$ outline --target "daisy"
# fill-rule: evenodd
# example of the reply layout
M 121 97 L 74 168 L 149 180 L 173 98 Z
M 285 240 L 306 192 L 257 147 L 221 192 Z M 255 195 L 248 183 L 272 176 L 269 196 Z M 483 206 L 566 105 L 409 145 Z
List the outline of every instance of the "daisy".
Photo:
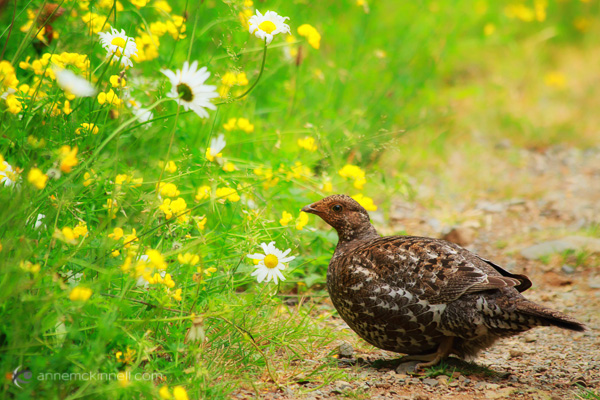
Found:
M 34 227 L 35 229 L 39 229 L 43 224 L 43 220 L 46 216 L 46 215 L 39 213 L 36 218 L 36 223 L 35 221 Z
M 212 138 L 210 144 L 209 148 L 207 149 L 206 156 L 208 160 L 212 162 L 217 158 L 222 157 L 222 150 L 226 147 L 226 142 L 222 133 L 216 138 Z
M 295 259 L 295 256 L 291 256 L 285 257 L 291 252 L 291 248 L 284 251 L 279 250 L 275 247 L 275 243 L 274 241 L 267 244 L 263 242 L 261 246 L 264 251 L 264 254 L 250 254 L 246 257 L 253 259 L 257 263 L 255 271 L 250 275 L 256 276 L 259 283 L 266 279 L 267 283 L 273 280 L 276 285 L 279 279 L 282 281 L 286 279 L 280 271 L 286 268 L 285 264 Z
M 103 47 L 107 52 L 107 58 L 115 57 L 115 59 L 120 60 L 121 65 L 132 67 L 133 65 L 130 59 L 133 56 L 138 56 L 137 51 L 137 46 L 134 38 L 128 37 L 123 29 L 120 32 L 114 28 L 111 28 L 111 32 L 102 32 L 98 33 L 101 39 L 101 43 Z
M 153 119 L 154 115 L 151 111 L 145 108 L 141 107 L 133 107 L 132 110 L 133 114 L 137 117 L 138 121 L 143 124 L 144 129 L 148 129 L 151 127 L 152 123 L 145 123 Z
M 54 72 L 58 86 L 63 90 L 78 97 L 90 97 L 95 95 L 96 91 L 90 82 L 69 70 L 63 69 L 57 67 L 54 68 Z
M 3 159 L 0 155 L 0 184 L 4 184 L 4 186 L 14 186 L 18 178 L 18 175 L 9 163 L 3 160 Z
M 171 90 L 166 96 L 177 100 L 178 104 L 183 106 L 186 111 L 192 109 L 200 118 L 206 118 L 209 116 L 205 108 L 215 110 L 216 106 L 210 102 L 210 99 L 220 97 L 216 91 L 216 86 L 206 85 L 203 83 L 211 76 L 206 67 L 197 70 L 198 62 L 194 61 L 190 66 L 186 60 L 182 69 L 175 72 L 164 69 L 160 71 L 168 77 L 172 86 Z
M 290 17 L 283 17 L 272 11 L 267 11 L 263 16 L 258 9 L 255 16 L 254 14 L 248 21 L 250 34 L 254 34 L 258 38 L 266 41 L 266 45 L 269 45 L 272 41 L 275 34 L 282 33 L 291 33 L 289 25 L 283 23 Z

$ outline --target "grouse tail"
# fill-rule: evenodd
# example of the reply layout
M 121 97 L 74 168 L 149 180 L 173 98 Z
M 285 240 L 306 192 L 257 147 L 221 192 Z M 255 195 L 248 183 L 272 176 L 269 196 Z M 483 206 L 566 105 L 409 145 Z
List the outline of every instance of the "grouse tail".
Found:
M 565 314 L 556 310 L 545 307 L 530 301 L 519 302 L 517 310 L 520 314 L 534 319 L 535 325 L 548 326 L 555 326 L 564 329 L 580 332 L 587 330 L 587 328 L 584 324 Z

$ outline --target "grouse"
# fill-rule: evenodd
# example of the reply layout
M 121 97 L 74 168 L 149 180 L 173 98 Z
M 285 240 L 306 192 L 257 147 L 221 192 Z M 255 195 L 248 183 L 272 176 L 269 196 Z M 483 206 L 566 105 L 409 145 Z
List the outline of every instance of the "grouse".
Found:
M 302 211 L 317 215 L 337 231 L 339 240 L 327 270 L 327 285 L 330 297 L 339 314 L 352 330 L 369 343 L 384 350 L 407 354 L 401 361 L 419 361 L 417 368 L 432 366 L 452 354 L 462 358 L 472 358 L 501 338 L 515 335 L 537 326 L 554 326 L 574 331 L 583 331 L 587 328 L 576 320 L 560 312 L 529 301 L 521 293 L 532 286 L 528 277 L 510 273 L 494 263 L 448 241 L 433 238 L 410 236 L 396 236 L 380 237 L 370 220 L 368 213 L 358 202 L 346 195 L 333 195 L 304 207 Z

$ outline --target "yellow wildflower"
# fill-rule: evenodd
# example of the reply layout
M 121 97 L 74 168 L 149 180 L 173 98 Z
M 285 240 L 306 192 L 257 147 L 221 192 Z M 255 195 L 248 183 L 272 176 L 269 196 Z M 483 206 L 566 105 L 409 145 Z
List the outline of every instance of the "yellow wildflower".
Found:
M 317 150 L 317 147 L 315 143 L 315 139 L 313 137 L 307 136 L 303 138 L 297 140 L 297 142 L 298 146 L 309 151 L 313 152 Z
M 329 193 L 333 191 L 333 187 L 331 181 L 327 180 L 323 182 L 323 183 L 321 186 L 321 190 L 326 193 Z
M 495 32 L 496 28 L 496 26 L 492 23 L 487 23 L 484 27 L 483 31 L 485 36 L 490 36 Z
M 159 161 L 159 165 L 160 167 L 165 169 L 166 172 L 171 173 L 171 174 L 176 172 L 177 171 L 177 167 L 174 161 L 168 161 L 165 166 L 165 164 L 163 161 Z
M 211 191 L 211 187 L 205 185 L 198 188 L 197 191 L 195 198 L 198 202 L 199 201 L 209 198 L 210 196 Z
M 154 249 L 150 249 L 146 251 L 146 255 L 147 255 L 150 263 L 155 267 L 160 270 L 164 270 L 168 267 L 163 257 L 159 251 Z
M 153 60 L 159 56 L 158 49 L 160 42 L 158 36 L 156 35 L 151 36 L 143 31 L 135 40 L 138 52 L 134 59 L 139 62 L 144 61 Z
M 236 202 L 240 200 L 241 199 L 235 188 L 223 187 L 221 188 L 217 188 L 215 195 L 217 197 L 217 201 L 223 204 L 224 204 L 227 199 L 231 202 Z
M 64 145 L 59 149 L 60 159 L 61 159 L 60 168 L 62 172 L 69 173 L 71 172 L 73 167 L 78 164 L 77 156 L 78 149 L 76 146 L 72 148 L 68 145 Z
M 171 197 L 175 197 L 179 196 L 180 192 L 175 184 L 168 182 L 160 182 L 158 189 L 160 195 L 162 196 Z
M 350 196 L 355 200 L 368 211 L 376 211 L 378 208 L 370 197 L 365 196 L 361 194 L 357 194 L 353 196 Z
M 544 80 L 545 84 L 549 87 L 558 89 L 562 89 L 566 87 L 567 83 L 566 77 L 563 73 L 556 71 L 552 72 L 550 72 L 545 75 Z
M 292 214 L 286 211 L 283 211 L 282 216 L 282 217 L 279 221 L 282 226 L 287 226 L 289 223 L 293 218 Z
M 136 351 L 127 347 L 127 349 L 125 353 L 124 353 L 120 351 L 116 352 L 116 360 L 123 363 L 131 363 L 136 353 Z
M 169 391 L 167 386 L 162 386 L 159 390 L 159 394 L 160 398 L 164 400 L 168 400 L 172 399 L 172 397 Z
M 95 135 L 99 132 L 99 128 L 93 123 L 82 123 L 79 128 L 76 129 L 75 133 L 79 135 L 83 133 L 91 133 Z
M 175 286 L 175 282 L 172 279 L 171 275 L 167 273 L 161 283 L 162 283 L 169 288 L 173 288 Z
M 137 8 L 139 9 L 146 6 L 148 2 L 148 0 L 130 0 L 133 5 Z
M 317 30 L 312 26 L 308 24 L 305 24 L 298 26 L 297 31 L 299 35 L 307 38 L 309 45 L 316 49 L 320 49 L 320 44 L 321 36 Z
M 343 168 L 338 171 L 338 174 L 344 178 L 352 178 L 355 180 L 354 187 L 361 190 L 366 182 L 365 173 L 360 167 L 350 164 L 346 164 Z
M 177 300 L 178 301 L 182 301 L 182 295 L 181 297 L 182 291 L 181 287 L 172 294 L 173 299 Z M 187 395 L 186 393 L 186 397 L 178 397 L 181 399 L 187 399 Z M 175 397 L 176 399 L 178 398 L 176 397 Z
M 134 229 L 132 229 L 132 233 L 128 235 L 124 236 L 124 246 L 125 248 L 129 248 L 134 242 L 139 240 L 136 235 L 136 230 Z
M 291 168 L 290 172 L 287 173 L 287 178 L 288 180 L 292 178 L 303 180 L 307 179 L 311 175 L 311 171 L 309 167 L 304 165 L 299 161 L 297 161 Z
M 249 82 L 247 76 L 245 72 L 239 72 L 236 77 L 238 87 L 239 86 L 245 86 L 249 84 Z
M 95 180 L 90 173 L 91 172 L 85 172 L 84 175 L 84 179 L 83 183 L 84 187 L 86 187 L 92 184 Z M 94 172 L 92 169 L 92 173 Z
M 164 13 L 169 14 L 172 12 L 172 9 L 167 1 L 163 0 L 158 0 L 154 2 L 154 7 L 158 9 L 163 11 Z
M 187 208 L 187 204 L 183 198 L 177 198 L 176 200 L 172 200 L 167 198 L 163 202 L 159 209 L 164 213 L 167 220 L 172 218 L 174 214 L 178 215 L 179 222 L 185 222 L 187 216 L 183 213 Z
M 110 82 L 113 88 L 121 88 L 125 87 L 127 83 L 125 79 L 118 75 L 112 75 L 109 79 Z
M 70 106 L 70 102 L 69 100 L 65 100 L 63 105 L 63 109 L 62 110 L 65 115 L 67 115 L 71 114 L 73 110 Z
M 237 83 L 237 79 L 235 74 L 231 72 L 226 72 L 221 78 L 221 83 L 226 86 L 230 86 L 229 87 L 233 86 Z
M 8 111 L 13 114 L 19 114 L 23 109 L 23 107 L 21 103 L 17 98 L 15 95 L 11 94 L 7 96 L 5 101 Z
M 46 141 L 42 138 L 43 139 L 39 139 L 32 135 L 29 135 L 27 140 L 28 144 L 35 148 L 41 148 L 45 147 Z
M 249 21 L 250 17 L 254 14 L 252 9 L 248 8 L 246 8 L 239 12 L 238 17 L 241 24 L 243 28 L 247 31 L 249 28 Z
M 109 216 L 113 219 L 116 218 L 116 215 L 119 209 L 119 207 L 116 199 L 107 199 L 105 205 L 103 205 L 103 208 L 106 208 Z
M 182 264 L 186 264 L 193 265 L 197 264 L 200 260 L 200 257 L 196 254 L 190 253 L 187 253 L 183 254 L 179 254 L 178 257 L 178 261 Z
M 48 179 L 48 176 L 43 173 L 40 169 L 36 168 L 33 168 L 29 171 L 28 176 L 28 181 L 34 185 L 37 188 L 41 190 L 45 187 Z
M 254 125 L 250 123 L 248 119 L 246 118 L 239 118 L 237 121 L 237 127 L 247 133 L 250 133 L 254 132 Z
M 235 165 L 231 162 L 226 162 L 223 166 L 223 171 L 228 172 L 232 172 L 236 170 Z
M 205 229 L 205 226 L 207 222 L 207 218 L 205 217 L 193 217 L 196 224 L 197 229 L 201 231 Z
M 82 21 L 87 25 L 90 34 L 96 34 L 100 32 L 103 28 L 106 29 L 110 28 L 110 24 L 106 23 L 106 17 L 99 15 L 95 13 L 88 12 L 82 16 Z
M 16 76 L 15 70 L 11 63 L 5 60 L 0 62 L 0 91 L 5 91 L 1 88 L 11 88 L 16 89 L 19 82 Z
M 223 128 L 227 131 L 230 131 L 236 128 L 237 119 L 235 118 L 231 118 L 226 122 L 228 123 L 223 124 Z
M 32 263 L 29 261 L 21 261 L 19 267 L 20 265 L 20 268 L 27 272 L 29 272 L 35 274 L 39 272 L 41 268 L 40 264 L 38 263 Z M 0 245 L 0 249 L 1 251 L 1 247 Z
M 72 301 L 81 301 L 85 302 L 86 301 L 90 298 L 92 294 L 92 290 L 88 288 L 78 286 L 74 288 L 70 291 L 69 298 Z
M 73 229 L 73 233 L 76 239 L 80 237 L 81 236 L 87 236 L 88 232 L 87 226 L 86 223 L 80 221 L 77 226 L 76 225 Z
M 96 2 L 96 6 L 106 9 L 111 9 L 113 6 L 117 12 L 123 11 L 124 9 L 122 4 L 118 1 L 110 0 L 99 0 Z
M 301 231 L 308 222 L 309 221 L 308 214 L 304 212 L 300 212 L 299 216 L 296 220 L 296 229 Z
M 113 105 L 117 107 L 121 105 L 122 104 L 122 100 L 118 98 L 118 97 L 115 92 L 111 88 L 107 93 L 101 92 L 98 94 L 97 99 L 99 104 L 104 105 L 105 103 L 109 105 Z
M 123 237 L 124 233 L 123 229 L 119 227 L 115 227 L 113 230 L 113 233 L 107 235 L 109 237 L 116 241 L 120 240 Z

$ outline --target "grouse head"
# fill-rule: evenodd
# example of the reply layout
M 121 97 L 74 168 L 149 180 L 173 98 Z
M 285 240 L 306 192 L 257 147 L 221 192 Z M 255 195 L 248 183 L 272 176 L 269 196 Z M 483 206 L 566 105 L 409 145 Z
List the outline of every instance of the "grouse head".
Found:
M 337 231 L 339 237 L 341 242 L 350 241 L 357 239 L 367 239 L 379 236 L 370 222 L 369 216 L 367 212 L 357 201 L 346 195 L 338 195 L 327 196 L 321 200 L 304 207 L 301 211 L 314 214 L 320 217 Z

